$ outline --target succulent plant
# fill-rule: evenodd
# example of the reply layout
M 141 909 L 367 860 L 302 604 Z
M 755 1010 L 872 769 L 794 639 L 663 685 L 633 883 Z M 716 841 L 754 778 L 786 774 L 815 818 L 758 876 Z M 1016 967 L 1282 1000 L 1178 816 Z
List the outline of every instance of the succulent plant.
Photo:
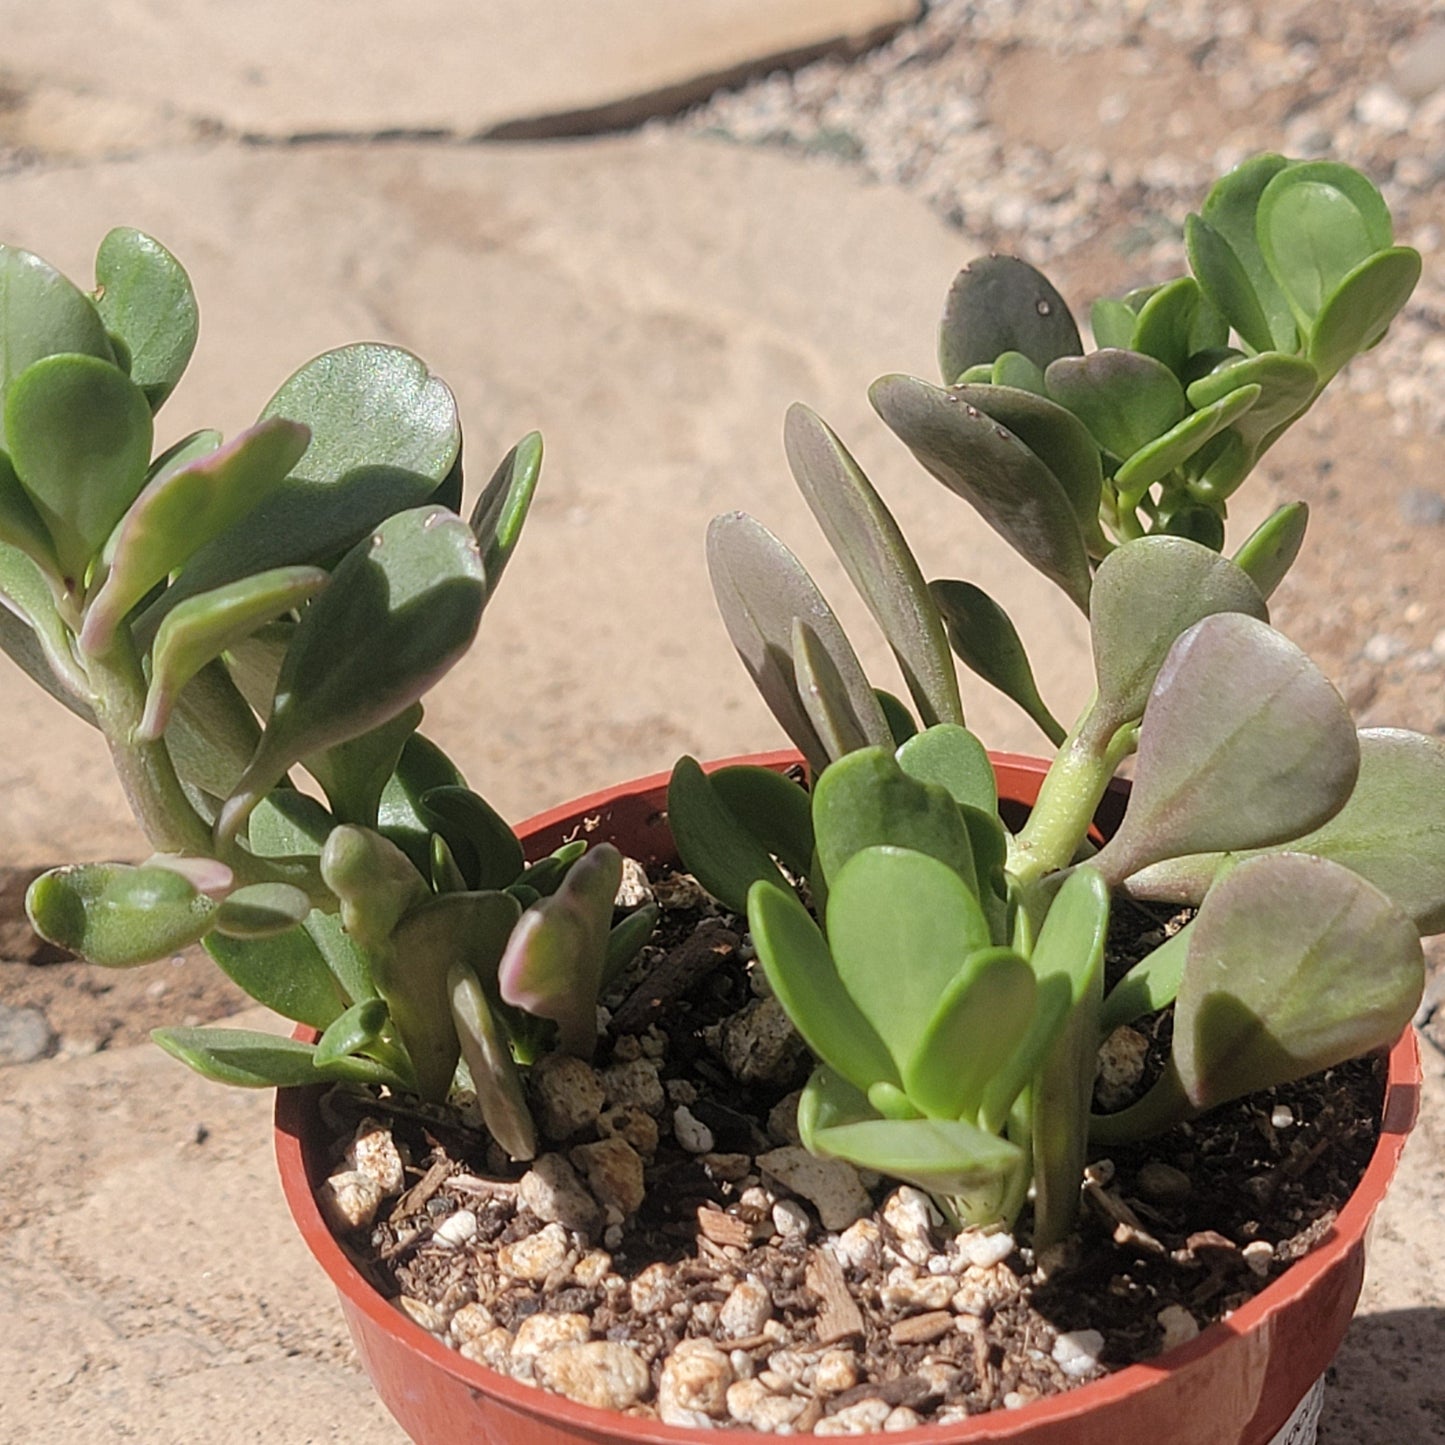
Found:
M 145 863 L 61 866 L 33 882 L 26 903 L 39 933 L 102 966 L 130 967 L 198 942 L 253 999 L 321 1032 L 316 1044 L 227 1029 L 160 1029 L 160 1045 L 211 1079 L 256 1086 L 357 1079 L 444 1100 L 458 1077 L 473 1086 L 490 1129 L 514 1155 L 530 1155 L 534 1138 L 515 1066 L 545 1048 L 591 1051 L 599 984 L 647 939 L 652 919 L 645 910 L 611 929 L 619 863 L 614 850 L 574 844 L 528 866 L 515 834 L 420 732 L 421 698 L 467 651 L 519 537 L 541 468 L 541 438 L 530 434 L 508 453 L 463 521 L 460 424 L 451 391 L 414 356 L 395 347 L 362 343 L 319 355 L 293 375 L 238 437 L 198 431 L 154 454 L 155 414 L 182 376 L 198 335 L 197 304 L 184 268 L 152 237 L 118 228 L 101 243 L 91 295 L 27 251 L 0 246 L 0 645 L 34 679 L 103 734 L 130 805 L 154 852 Z M 325 804 L 297 788 L 298 768 L 319 784 Z
M 1420 934 L 1445 928 L 1445 742 L 1402 731 L 1356 731 L 1340 695 L 1302 652 L 1268 625 L 1268 595 L 1299 552 L 1305 507 L 1283 507 L 1230 558 L 1223 556 L 1225 501 L 1254 461 L 1354 351 L 1377 341 L 1413 286 L 1419 257 L 1390 245 L 1389 218 L 1370 183 L 1350 169 L 1263 156 L 1223 178 L 1186 230 L 1195 277 L 1095 308 L 1095 334 L 1117 344 L 1086 356 L 1061 297 L 1026 263 L 996 256 L 967 268 L 950 293 L 941 335 L 945 388 L 895 376 L 874 384 L 876 409 L 934 475 L 969 500 L 1030 561 L 1088 613 L 1096 692 L 1067 730 L 1047 710 L 1014 627 L 996 603 L 967 581 L 927 582 L 891 514 L 837 436 L 805 406 L 789 410 L 784 443 L 795 480 L 894 652 L 913 708 L 871 684 L 822 594 L 783 543 L 741 512 L 714 520 L 707 554 L 721 613 L 741 658 L 812 772 L 812 791 L 759 769 L 676 766 L 668 813 L 683 861 L 722 902 L 746 915 L 768 983 L 818 1061 L 798 1115 L 809 1148 L 927 1188 L 956 1221 L 1009 1224 L 1032 1191 L 1036 1246 L 1060 1241 L 1072 1227 L 1087 1148 L 1151 1134 L 1242 1094 L 1302 1077 L 1392 1041 L 1411 1018 L 1424 982 Z M 1023 706 L 1057 748 L 1035 805 L 1016 833 L 1000 817 L 988 755 L 965 721 L 950 645 L 964 664 Z M 1120 1113 L 1091 1114 L 1097 1049 L 1113 1028 L 1172 1007 L 1172 1053 L 1150 1090 Z M 1188 905 L 1197 913 L 1105 992 L 1103 944 L 1118 894 Z M 1090 830 L 1109 781 L 1131 756 L 1134 778 L 1122 822 L 1106 842 Z

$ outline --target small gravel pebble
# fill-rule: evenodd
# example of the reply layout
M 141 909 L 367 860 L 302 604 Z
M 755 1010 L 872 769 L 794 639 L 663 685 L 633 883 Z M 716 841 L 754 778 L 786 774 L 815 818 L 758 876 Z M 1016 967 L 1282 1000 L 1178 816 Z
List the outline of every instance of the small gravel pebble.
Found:
M 47 1055 L 55 1045 L 56 1035 L 42 1011 L 32 1007 L 0 1004 L 0 1066 L 31 1063 Z
M 1098 1367 L 1100 1354 L 1104 1346 L 1104 1337 L 1099 1331 L 1089 1329 L 1062 1333 L 1056 1338 L 1051 1354 L 1063 1373 L 1072 1379 L 1082 1379 L 1094 1372 Z

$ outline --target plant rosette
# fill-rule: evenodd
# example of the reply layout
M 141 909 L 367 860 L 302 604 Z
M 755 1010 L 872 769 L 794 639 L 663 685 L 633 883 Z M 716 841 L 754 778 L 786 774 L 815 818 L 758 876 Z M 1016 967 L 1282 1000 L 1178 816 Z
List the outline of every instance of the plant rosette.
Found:
M 1018 1441 L 1036 1445 L 1107 1445 L 1164 1438 L 1184 1444 L 1300 1445 L 1313 1439 L 1320 1377 L 1342 1340 L 1360 1290 L 1368 1226 L 1392 1176 L 1418 1103 L 1418 1055 L 1408 1030 L 1390 1053 L 1380 1134 L 1359 1183 L 1317 1245 L 1222 1320 L 1164 1354 L 1082 1382 L 1066 1392 L 1015 1408 L 901 1430 L 905 1438 L 926 1442 Z M 682 1442 L 722 1422 L 703 1415 L 692 1428 L 657 1419 L 654 1370 L 639 1372 L 637 1399 L 624 1414 L 595 1406 L 590 1383 L 573 1387 L 573 1397 L 537 1386 L 538 1372 L 481 1364 L 475 1350 L 462 1353 L 445 1320 L 416 1318 L 378 1290 L 337 1237 L 318 1203 L 337 1160 L 336 1121 L 323 1119 L 323 1087 L 278 1093 L 276 1148 L 288 1204 L 308 1246 L 334 1283 L 364 1367 L 385 1404 L 414 1439 L 424 1442 L 478 1437 L 510 1442 Z M 529 856 L 544 856 L 580 833 L 609 841 L 650 868 L 676 862 L 666 818 L 667 779 L 659 775 L 596 794 L 540 815 L 520 827 Z M 993 755 L 1004 802 L 1025 808 L 1035 801 L 1046 767 L 1034 759 Z M 472 1197 L 443 1188 L 436 1193 L 447 1205 L 426 1226 L 434 1234 Z M 795 754 L 772 754 L 710 766 L 708 772 L 742 761 L 778 771 L 797 761 Z M 1124 789 L 1116 786 L 1100 809 L 1100 822 L 1108 829 L 1118 822 Z M 839 1239 L 813 1227 L 811 1253 Z M 914 1309 L 910 1317 L 936 1326 L 938 1312 Z M 766 1366 L 770 1347 L 743 1340 Z M 867 1406 L 870 1390 L 855 1386 L 851 1398 Z M 735 1204 L 718 1208 L 731 1219 L 746 1213 Z M 722 1333 L 722 1360 L 738 1347 Z M 729 1435 L 756 1438 L 757 1430 L 733 1428 Z M 872 1390 L 873 1414 L 888 1392 Z M 895 1415 L 893 1431 L 908 1421 Z

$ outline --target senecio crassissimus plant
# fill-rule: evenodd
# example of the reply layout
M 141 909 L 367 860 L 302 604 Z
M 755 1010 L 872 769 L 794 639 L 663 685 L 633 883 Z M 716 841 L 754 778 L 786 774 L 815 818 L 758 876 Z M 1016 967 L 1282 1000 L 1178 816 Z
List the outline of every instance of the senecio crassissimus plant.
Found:
M 93 295 L 27 251 L 0 246 L 0 645 L 34 679 L 103 734 L 132 809 L 155 852 L 143 865 L 86 864 L 53 869 L 31 885 L 26 906 L 39 933 L 99 965 L 130 967 L 199 941 L 252 998 L 321 1032 L 315 1045 L 241 1030 L 174 1028 L 155 1033 L 161 1046 L 209 1078 L 251 1087 L 356 1080 L 445 1102 L 456 1080 L 471 1086 L 493 1136 L 516 1157 L 531 1157 L 535 1138 L 516 1066 L 553 1047 L 588 1056 L 595 1042 L 597 989 L 651 934 L 650 908 L 612 924 L 622 860 L 614 848 L 576 843 L 527 866 L 519 840 L 419 727 L 422 696 L 465 654 L 517 541 L 540 472 L 541 439 L 532 433 L 508 453 L 463 521 L 460 423 L 451 391 L 409 352 L 371 343 L 319 355 L 283 384 L 254 426 L 228 441 L 202 430 L 153 455 L 154 415 L 181 377 L 198 336 L 197 304 L 186 272 L 162 245 L 136 230 L 114 229 L 99 246 Z M 300 769 L 319 784 L 325 803 L 295 787 Z
M 762 769 L 676 766 L 668 806 L 683 860 L 719 899 L 746 916 L 769 985 L 818 1061 L 798 1111 L 807 1147 L 926 1188 L 957 1223 L 1008 1226 L 1031 1194 L 1036 1246 L 1055 1244 L 1072 1229 L 1087 1148 L 1142 1137 L 1240 1095 L 1307 1075 L 1392 1041 L 1409 1021 L 1423 986 L 1421 934 L 1445 929 L 1445 744 L 1404 730 L 1357 731 L 1338 692 L 1295 646 L 1269 627 L 1267 598 L 1298 553 L 1307 515 L 1302 503 L 1282 507 L 1230 557 L 1223 555 L 1226 502 L 1258 458 L 1352 355 L 1379 340 L 1416 283 L 1419 256 L 1392 244 L 1390 214 L 1371 183 L 1347 167 L 1259 156 L 1219 180 L 1185 230 L 1192 275 L 1093 308 L 1098 349 L 1086 353 L 1064 299 L 1027 263 L 995 255 L 965 268 L 950 292 L 940 334 L 944 386 L 888 375 L 871 389 L 876 411 L 921 462 L 1073 600 L 1088 617 L 1097 690 L 1068 730 L 1045 707 L 1014 626 L 991 598 L 963 580 L 927 583 L 888 509 L 835 434 L 802 405 L 787 415 L 785 448 L 796 483 L 895 652 L 913 707 L 871 686 L 824 597 L 791 553 L 746 513 L 717 517 L 708 536 L 709 566 L 722 617 L 747 668 L 813 774 L 812 792 Z M 1004 826 L 984 746 L 966 729 L 950 644 L 964 664 L 1022 705 L 1057 747 L 1032 813 L 1016 833 Z M 1113 1028 L 1172 1005 L 1172 1052 L 1159 1080 L 1123 1112 L 1091 1116 L 1097 1049 Z M 1198 913 L 1105 993 L 1103 955 L 1112 898 L 1118 893 L 1194 906 Z M 1134 757 L 1128 808 L 1109 842 L 1089 838 L 1092 818 L 1118 765 Z M 811 913 L 778 866 L 807 883 Z

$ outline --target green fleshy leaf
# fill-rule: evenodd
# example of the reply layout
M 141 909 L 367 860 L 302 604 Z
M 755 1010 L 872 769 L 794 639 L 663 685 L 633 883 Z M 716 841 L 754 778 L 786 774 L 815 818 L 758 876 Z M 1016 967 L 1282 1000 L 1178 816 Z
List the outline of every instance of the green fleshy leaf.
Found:
M 1186 964 L 1192 925 L 1186 924 L 1132 967 L 1107 995 L 1100 1018 L 1100 1035 L 1105 1038 L 1118 1027 L 1132 1023 L 1139 1018 L 1169 1006 L 1176 998 Z
M 429 871 L 431 826 L 423 812 L 422 798 L 430 790 L 443 787 L 465 787 L 465 780 L 457 767 L 437 745 L 421 735 L 413 733 L 404 746 L 395 772 L 383 790 L 378 819 L 378 830 L 409 857 L 420 873 Z
M 684 756 L 674 767 L 668 790 L 668 818 L 680 859 L 706 890 L 735 913 L 747 912 L 750 888 L 760 879 L 786 890 L 786 885 L 770 854 L 770 848 L 732 807 L 694 759 Z
M 345 1011 L 350 1001 L 307 929 L 295 927 L 269 938 L 232 937 L 213 932 L 205 940 L 206 951 L 226 975 L 257 1002 L 290 1019 L 324 1030 Z
M 421 817 L 446 838 L 464 875 L 473 889 L 487 890 L 505 888 L 522 876 L 525 864 L 522 846 L 511 828 L 484 799 L 470 789 L 460 786 L 444 786 L 425 792 L 421 798 Z
M 337 821 L 375 828 L 383 790 L 395 771 L 401 751 L 424 717 L 420 703 L 415 703 L 381 725 L 323 751 L 303 757 L 302 764 L 321 785 Z
M 1127 458 L 1174 427 L 1187 413 L 1184 392 L 1175 374 L 1161 362 L 1137 352 L 1103 348 L 1085 357 L 1066 357 L 1051 365 L 1045 375 L 1050 398 L 1075 414 L 1081 420 L 1100 447 L 1120 459 Z
M 944 390 L 913 378 L 895 375 L 882 377 L 870 387 L 870 399 L 882 418 L 937 480 L 973 505 L 985 520 L 1033 565 L 1061 587 L 1081 609 L 1086 611 L 1091 575 L 1084 540 L 1067 494 L 1046 464 L 1010 430 L 954 391 Z
M 313 910 L 302 926 L 311 939 L 347 999 L 358 1001 L 378 996 L 373 979 L 370 961 L 357 942 L 346 932 L 340 915 Z
M 144 742 L 160 738 L 185 687 L 202 668 L 274 619 L 303 605 L 331 581 L 328 573 L 316 567 L 278 568 L 187 599 L 167 615 L 156 634 L 151 651 L 151 673 L 144 714 L 137 736 Z
M 83 864 L 52 869 L 29 884 L 25 906 L 34 929 L 42 938 L 103 967 L 130 967 L 167 957 L 200 940 L 211 926 L 217 905 L 179 871 L 157 865 Z
M 837 556 L 885 635 L 924 723 L 964 721 L 956 675 L 941 622 L 929 598 L 922 573 L 891 513 L 837 436 L 809 409 L 796 403 L 788 410 L 784 432 L 785 447 L 794 479 Z
M 34 560 L 18 549 L 0 541 L 0 621 L 16 624 L 3 633 L 6 651 L 49 692 L 94 725 L 94 715 L 89 706 L 90 686 L 75 662 L 71 634 L 60 617 L 51 589 Z
M 92 652 L 104 650 L 124 616 L 160 582 L 183 565 L 201 547 L 240 521 L 264 497 L 276 489 L 306 450 L 309 434 L 298 424 L 273 419 L 243 433 L 225 445 L 176 470 L 166 471 L 147 484 L 125 514 L 110 548 L 112 566 L 100 591 L 88 608 L 81 644 Z
M 152 416 L 143 392 L 114 366 L 95 357 L 66 354 L 41 359 L 11 381 L 5 403 L 5 426 L 13 466 L 53 541 L 70 590 L 78 592 L 90 562 L 144 485 L 152 442 Z
M 524 1160 L 536 1157 L 536 1134 L 516 1067 L 504 1032 L 495 1017 L 486 993 L 470 968 L 455 963 L 449 968 L 446 980 L 453 1022 L 483 1117 L 495 1139 L 513 1159 Z
M 970 669 L 1019 705 L 1057 747 L 1067 734 L 1040 697 L 1024 647 L 1012 623 L 1003 609 L 976 585 L 962 581 L 942 580 L 931 583 L 929 588 L 942 615 L 953 651 Z
M 990 379 L 992 384 L 1025 391 L 1041 396 L 1045 395 L 1043 370 L 1028 357 L 1017 351 L 1008 351 L 1001 354 L 994 362 Z
M 804 620 L 827 651 L 844 686 L 854 714 L 867 733 L 881 743 L 889 738 L 886 721 L 852 648 L 830 608 L 801 564 L 782 543 L 746 513 L 735 512 L 714 518 L 707 535 L 708 568 L 720 612 L 731 639 L 763 699 L 816 774 L 826 767 L 830 759 L 798 696 L 792 647 L 794 618 Z
M 791 643 L 794 671 L 794 686 L 807 717 L 831 761 L 876 742 L 853 712 L 848 689 L 838 666 L 817 635 L 801 618 L 794 618 Z
M 1303 501 L 1285 504 L 1275 510 L 1245 541 L 1236 552 L 1233 560 L 1255 583 L 1264 598 L 1270 597 L 1297 557 L 1303 542 L 1309 517 L 1309 506 Z
M 323 880 L 339 900 L 344 930 L 368 953 L 384 952 L 393 929 L 402 918 L 427 900 L 429 893 L 426 883 L 403 853 L 375 832 L 349 824 L 333 828 L 319 857 Z
M 760 879 L 749 892 L 747 912 L 749 927 L 771 990 L 814 1055 L 859 1089 L 866 1091 L 876 1080 L 899 1084 L 899 1073 L 881 1037 L 845 988 L 821 931 L 792 889 Z
M 478 628 L 485 589 L 475 541 L 465 523 L 438 507 L 424 507 L 389 518 L 372 538 L 353 549 L 335 570 L 331 585 L 310 604 L 298 624 L 278 677 L 276 696 L 256 755 L 222 811 L 217 834 L 230 837 L 257 801 L 300 759 L 383 725 L 415 703 L 464 654 Z
M 532 431 L 507 453 L 477 500 L 468 522 L 481 548 L 488 599 L 495 592 L 505 568 L 518 542 L 540 475 L 543 453 L 542 436 Z
M 1270 324 L 1245 267 L 1225 236 L 1201 216 L 1190 214 L 1185 221 L 1185 243 L 1190 265 L 1202 289 L 1242 339 L 1257 352 L 1269 351 L 1276 345 Z
M 209 1080 L 233 1086 L 259 1088 L 300 1086 L 328 1081 L 353 1082 L 402 1088 L 405 1084 L 392 1070 L 373 1060 L 355 1054 L 320 1062 L 314 1045 L 251 1030 L 204 1028 L 171 1028 L 154 1030 L 151 1037 L 159 1047 Z
M 43 572 L 58 580 L 61 576 L 61 569 L 50 534 L 34 503 L 22 485 L 7 455 L 0 451 L 0 542 L 23 553 Z
M 430 875 L 433 891 L 437 893 L 466 892 L 469 886 L 456 861 L 453 853 L 445 838 L 437 833 L 431 836 L 432 849 Z
M 1351 270 L 1327 297 L 1314 320 L 1307 355 L 1323 382 L 1329 379 L 1356 354 L 1376 344 L 1409 299 L 1419 280 L 1422 263 L 1418 252 L 1402 246 L 1376 253 Z
M 1222 552 L 1226 540 L 1224 519 L 1214 507 L 1200 503 L 1186 502 L 1169 512 L 1157 530 L 1159 534 L 1180 537 L 1203 546 L 1216 553 Z
M 841 870 L 856 853 L 878 845 L 888 845 L 928 855 L 953 870 L 969 890 L 977 890 L 968 831 L 956 802 L 943 787 L 908 776 L 888 749 L 870 748 L 850 754 L 822 773 L 814 787 L 812 809 L 818 859 L 823 879 L 830 891 Z M 987 937 L 973 946 L 984 947 L 989 941 Z
M 1205 547 L 1180 537 L 1150 536 L 1121 544 L 1099 567 L 1091 600 L 1091 636 L 1098 691 L 1094 709 L 1099 729 L 1105 736 L 1143 716 L 1156 676 L 1176 638 L 1204 617 L 1225 612 L 1239 612 L 1267 622 L 1268 608 L 1250 577 L 1236 564 Z
M 881 689 L 874 688 L 874 693 L 883 711 L 894 745 L 899 746 L 918 732 L 918 724 L 905 704 L 893 694 Z
M 1112 884 L 1161 859 L 1208 851 L 1228 851 L 1283 843 L 1321 825 L 1346 803 L 1359 771 L 1359 748 L 1349 713 L 1338 693 L 1299 648 L 1261 622 L 1240 613 L 1220 613 L 1195 624 L 1175 642 L 1158 673 L 1140 731 L 1135 776 L 1125 817 L 1113 838 L 1092 861 Z
M 253 852 L 263 857 L 318 856 L 337 820 L 315 799 L 290 788 L 279 788 L 273 790 L 251 815 L 248 830 L 248 841 Z
M 853 854 L 830 879 L 825 928 L 840 983 L 887 1046 L 909 1095 L 908 1074 L 918 1044 L 944 996 L 961 973 L 969 956 L 990 946 L 990 932 L 979 903 L 953 867 L 907 847 L 868 846 Z
M 793 873 L 804 876 L 812 866 L 814 847 L 810 797 L 805 790 L 786 776 L 767 768 L 743 765 L 717 769 L 708 775 L 712 788 L 731 813 L 773 854 Z
M 996 812 L 998 801 L 996 779 L 985 747 L 974 734 L 960 726 L 940 724 L 917 734 L 897 749 L 896 758 L 903 771 L 915 779 L 943 787 L 957 803 L 988 813 Z
M 985 363 L 992 364 L 1003 352 L 1020 352 L 1042 370 L 1058 357 L 1080 354 L 1082 346 L 1075 322 L 1062 296 L 1037 269 L 1015 257 L 992 255 L 974 260 L 956 276 L 947 298 L 939 335 L 939 361 L 945 385 L 955 382 L 966 369 Z
M 1028 962 L 1008 948 L 992 947 L 970 954 L 954 978 L 942 990 L 930 1019 L 916 1037 L 914 1051 L 902 1073 L 907 1096 L 929 1117 L 956 1119 L 976 1116 L 992 1080 L 1008 1062 L 1029 1029 L 1035 1006 L 1036 981 Z
M 1131 455 L 1115 473 L 1115 483 L 1123 507 L 1136 507 L 1148 488 L 1181 466 L 1213 437 L 1236 422 L 1257 403 L 1263 392 L 1259 386 L 1238 387 L 1211 406 L 1190 414 L 1164 434 Z
M 571 842 L 562 845 L 546 857 L 524 867 L 514 884 L 508 884 L 509 888 L 518 885 L 529 888 L 539 897 L 549 895 L 556 891 L 574 862 L 585 854 L 587 847 L 586 839 L 575 839 Z
M 381 1040 L 389 1019 L 389 1012 L 383 1000 L 372 998 L 352 1005 L 327 1026 L 315 1046 L 314 1066 L 324 1068 L 337 1060 L 372 1048 Z
M 1132 343 L 1136 321 L 1136 312 L 1123 300 L 1108 298 L 1100 298 L 1093 303 L 1090 318 L 1094 341 L 1096 348 L 1128 349 Z
M 249 939 L 265 939 L 288 931 L 300 923 L 310 911 L 310 900 L 302 890 L 286 883 L 264 882 L 237 889 L 223 900 L 215 913 L 214 928 L 230 938 Z
M 614 903 L 622 876 L 622 855 L 608 842 L 596 846 L 574 864 L 556 892 L 525 912 L 512 934 L 498 968 L 499 995 L 508 1004 L 557 1023 L 559 1050 L 589 1060 L 595 1049 L 597 1000 L 605 966 Z
M 1184 276 L 1160 287 L 1139 310 L 1129 346 L 1134 350 L 1158 360 L 1178 377 L 1184 372 L 1188 359 L 1194 350 L 1194 332 L 1203 297 L 1200 287 L 1194 277 Z
M 651 940 L 660 917 L 660 910 L 656 904 L 648 903 L 637 909 L 612 927 L 608 937 L 601 983 L 604 989 L 620 976 Z
M 97 309 L 108 330 L 122 340 L 128 354 L 130 378 L 144 391 L 153 413 L 158 410 L 181 378 L 191 358 L 199 332 L 199 315 L 195 296 L 186 272 L 167 249 L 151 237 L 131 228 L 115 228 L 105 236 L 96 255 Z

